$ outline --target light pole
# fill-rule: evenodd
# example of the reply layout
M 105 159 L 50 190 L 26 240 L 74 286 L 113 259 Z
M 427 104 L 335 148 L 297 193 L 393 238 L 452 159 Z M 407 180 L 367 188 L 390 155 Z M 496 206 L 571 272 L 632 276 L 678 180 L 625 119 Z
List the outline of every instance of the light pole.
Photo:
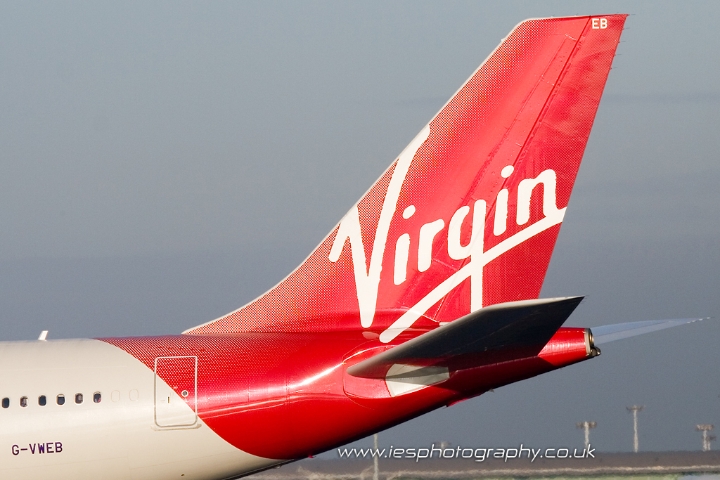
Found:
M 714 425 L 710 424 L 698 424 L 695 429 L 702 432 L 703 446 L 703 451 L 705 452 L 710 450 L 710 441 L 714 440 L 714 436 L 708 436 L 708 432 L 714 429 Z
M 644 405 L 634 405 L 629 407 L 626 407 L 627 411 L 633 413 L 634 437 L 633 448 L 634 446 L 634 452 L 637 453 L 639 448 L 638 434 L 638 430 L 637 413 L 644 409 Z
M 576 428 L 584 430 L 584 440 L 586 450 L 589 446 L 589 430 L 595 428 L 598 424 L 594 421 L 585 421 L 576 423 Z

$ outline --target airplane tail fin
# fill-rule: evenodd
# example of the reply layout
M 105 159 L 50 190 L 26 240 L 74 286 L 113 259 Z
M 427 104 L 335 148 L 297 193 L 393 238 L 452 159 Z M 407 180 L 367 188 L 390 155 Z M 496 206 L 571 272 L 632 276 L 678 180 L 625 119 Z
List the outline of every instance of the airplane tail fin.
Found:
M 380 340 L 387 342 L 409 328 L 429 329 L 489 305 L 538 297 L 626 17 L 626 14 L 526 20 L 518 25 L 398 157 L 390 167 L 297 269 L 265 294 L 236 311 L 184 332 L 190 334 L 323 331 L 360 329 L 380 334 Z

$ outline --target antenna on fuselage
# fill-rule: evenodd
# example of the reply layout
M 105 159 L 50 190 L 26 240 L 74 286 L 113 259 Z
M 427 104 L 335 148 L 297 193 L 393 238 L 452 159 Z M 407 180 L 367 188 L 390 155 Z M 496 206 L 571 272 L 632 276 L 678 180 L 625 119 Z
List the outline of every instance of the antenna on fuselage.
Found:
M 40 334 L 38 338 L 39 341 L 46 341 L 47 339 L 48 334 L 48 330 L 43 330 Z

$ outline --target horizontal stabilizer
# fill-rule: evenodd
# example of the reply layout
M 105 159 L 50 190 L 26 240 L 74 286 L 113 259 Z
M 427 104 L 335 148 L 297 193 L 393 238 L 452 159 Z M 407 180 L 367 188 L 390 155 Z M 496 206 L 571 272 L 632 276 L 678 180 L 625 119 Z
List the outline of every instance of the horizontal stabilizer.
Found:
M 686 319 L 652 320 L 602 326 L 591 328 L 595 345 L 602 345 L 610 342 L 627 338 L 664 329 L 687 324 L 702 320 L 705 318 L 692 318 Z
M 567 297 L 502 303 L 481 309 L 350 367 L 347 371 L 350 375 L 367 378 L 385 378 L 393 365 L 408 365 L 423 367 L 417 374 L 425 374 L 426 367 L 444 367 L 455 369 L 476 367 L 501 359 L 510 359 L 539 353 L 578 305 L 584 297 Z

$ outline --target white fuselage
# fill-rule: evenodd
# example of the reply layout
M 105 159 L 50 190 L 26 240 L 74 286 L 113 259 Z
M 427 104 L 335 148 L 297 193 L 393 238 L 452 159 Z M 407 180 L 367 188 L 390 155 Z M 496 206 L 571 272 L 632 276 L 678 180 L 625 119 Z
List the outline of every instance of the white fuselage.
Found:
M 62 340 L 26 342 L 0 342 L 0 401 L 7 398 L 8 408 L 0 408 L 0 479 L 67 479 L 90 478 L 117 479 L 214 479 L 231 478 L 279 462 L 257 457 L 238 450 L 210 430 L 172 389 L 139 361 L 120 349 L 99 340 Z M 159 427 L 156 420 L 156 399 L 160 399 L 185 418 L 192 417 L 191 425 L 182 427 Z M 64 405 L 58 405 L 58 395 L 64 396 Z M 76 394 L 82 394 L 82 403 L 76 403 Z M 46 404 L 41 406 L 43 395 Z

